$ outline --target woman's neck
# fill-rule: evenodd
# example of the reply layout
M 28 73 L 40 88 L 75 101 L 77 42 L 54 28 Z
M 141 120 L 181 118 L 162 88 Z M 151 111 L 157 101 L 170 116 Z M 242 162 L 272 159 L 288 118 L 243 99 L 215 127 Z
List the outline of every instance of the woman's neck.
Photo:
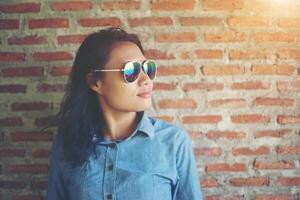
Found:
M 137 126 L 138 120 L 138 116 L 136 112 L 121 112 L 105 110 L 103 113 L 104 121 L 105 121 L 103 133 L 105 137 L 112 141 L 124 139 L 126 138 L 133 133 Z

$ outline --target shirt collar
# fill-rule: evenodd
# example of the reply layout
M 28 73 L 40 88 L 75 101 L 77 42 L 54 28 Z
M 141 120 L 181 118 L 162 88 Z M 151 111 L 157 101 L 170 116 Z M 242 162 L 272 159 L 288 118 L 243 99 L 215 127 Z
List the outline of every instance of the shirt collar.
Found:
M 154 135 L 154 127 L 149 116 L 148 115 L 145 111 L 143 111 L 139 113 L 141 116 L 142 114 L 142 116 L 137 126 L 136 131 L 136 132 L 140 132 L 144 133 L 150 137 L 152 139 Z
M 150 137 L 150 139 L 152 139 L 154 135 L 154 127 L 149 116 L 148 115 L 145 111 L 140 111 L 142 112 L 138 112 L 139 118 L 140 118 L 137 126 L 135 131 L 128 137 L 124 140 L 128 140 L 130 139 L 137 134 L 143 133 Z M 105 138 L 101 138 L 103 139 L 100 139 L 100 143 L 111 143 L 111 141 L 107 141 Z M 115 142 L 119 142 L 123 140 L 118 140 Z M 95 138 L 94 138 L 94 139 L 98 140 Z M 94 135 L 95 137 L 95 134 Z

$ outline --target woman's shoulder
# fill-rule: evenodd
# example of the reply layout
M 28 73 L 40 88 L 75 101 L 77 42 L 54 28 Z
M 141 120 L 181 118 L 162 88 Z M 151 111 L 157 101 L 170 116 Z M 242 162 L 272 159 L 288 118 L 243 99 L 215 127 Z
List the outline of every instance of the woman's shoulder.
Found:
M 165 137 L 171 139 L 178 140 L 182 141 L 189 138 L 188 133 L 184 128 L 177 124 L 166 121 L 166 120 L 150 116 L 150 120 L 151 120 L 154 127 L 154 133 L 156 137 Z

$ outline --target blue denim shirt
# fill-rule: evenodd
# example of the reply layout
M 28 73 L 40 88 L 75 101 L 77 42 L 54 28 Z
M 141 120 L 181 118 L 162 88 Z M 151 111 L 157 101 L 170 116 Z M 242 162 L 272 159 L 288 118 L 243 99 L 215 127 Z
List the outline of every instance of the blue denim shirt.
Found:
M 113 141 L 104 138 L 96 142 L 96 150 L 98 157 L 93 154 L 92 149 L 88 155 L 87 162 L 78 167 L 71 168 L 69 164 L 64 162 L 61 156 L 62 152 L 61 140 L 56 135 L 52 147 L 48 177 L 48 183 L 47 200 L 65 200 L 69 199 L 74 200 L 138 200 L 202 200 L 202 194 L 200 186 L 200 175 L 197 170 L 191 142 L 186 131 L 178 126 L 151 117 L 144 111 L 136 129 L 130 136 L 123 140 Z

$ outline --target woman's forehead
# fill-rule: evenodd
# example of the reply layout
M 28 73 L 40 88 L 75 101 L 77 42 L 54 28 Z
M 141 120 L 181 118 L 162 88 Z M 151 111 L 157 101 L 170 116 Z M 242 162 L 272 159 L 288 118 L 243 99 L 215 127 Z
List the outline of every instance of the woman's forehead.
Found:
M 124 64 L 130 61 L 140 61 L 145 60 L 145 58 L 138 46 L 133 43 L 129 42 L 123 43 L 116 46 L 112 49 L 110 58 L 108 64 L 115 64 L 113 65 L 119 64 L 117 65 Z

